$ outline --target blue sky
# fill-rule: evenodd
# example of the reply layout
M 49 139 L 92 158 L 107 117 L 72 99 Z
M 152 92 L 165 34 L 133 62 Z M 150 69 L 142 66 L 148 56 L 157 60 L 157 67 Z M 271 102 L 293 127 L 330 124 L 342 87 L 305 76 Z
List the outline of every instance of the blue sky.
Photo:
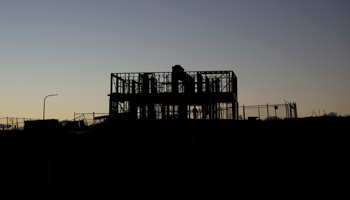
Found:
M 350 1 L 330 0 L 275 1 L 269 0 L 219 0 L 215 1 L 201 0 L 184 1 L 132 0 L 105 0 L 95 1 L 87 0 L 51 1 L 47 0 L 17 1 L 1 0 L 0 8 L 0 117 L 21 117 L 42 118 L 43 100 L 47 94 L 59 94 L 59 97 L 49 97 L 46 102 L 46 118 L 73 119 L 73 112 L 108 112 L 108 100 L 110 73 L 121 72 L 144 72 L 171 71 L 172 65 L 179 64 L 189 71 L 204 70 L 233 70 L 238 78 L 238 100 L 241 105 L 251 105 L 283 103 L 284 100 L 297 103 L 299 117 L 311 116 L 313 109 L 345 115 L 350 114 L 350 106 L 348 105 L 350 80 Z

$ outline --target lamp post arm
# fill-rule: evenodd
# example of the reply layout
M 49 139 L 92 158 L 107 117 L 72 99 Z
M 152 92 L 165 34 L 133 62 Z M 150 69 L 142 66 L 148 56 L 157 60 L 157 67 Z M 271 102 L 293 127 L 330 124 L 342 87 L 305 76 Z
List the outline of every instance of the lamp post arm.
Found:
M 45 120 L 45 101 L 47 97 L 52 96 L 58 96 L 58 94 L 54 94 L 52 95 L 48 95 L 44 98 L 43 111 L 43 120 Z

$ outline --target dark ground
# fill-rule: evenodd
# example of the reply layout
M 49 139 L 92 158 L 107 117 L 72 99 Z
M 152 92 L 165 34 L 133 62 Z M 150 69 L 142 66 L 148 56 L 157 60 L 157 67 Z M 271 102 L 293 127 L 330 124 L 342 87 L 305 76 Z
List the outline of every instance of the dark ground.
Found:
M 294 196 L 300 192 L 337 194 L 346 187 L 341 181 L 347 181 L 349 152 L 349 118 L 306 118 L 301 119 L 278 121 L 236 121 L 199 121 L 145 122 L 141 123 L 123 122 L 107 130 L 95 130 L 89 133 L 75 135 L 57 131 L 0 131 L 2 191 L 14 190 L 18 191 L 45 192 L 50 187 L 50 192 L 60 194 L 71 191 L 80 192 L 85 194 L 98 191 L 112 192 L 117 194 L 129 191 L 131 195 L 145 190 L 149 193 L 158 194 L 162 191 L 168 191 L 168 194 L 184 194 L 197 188 L 202 195 L 213 191 L 216 187 L 221 192 L 227 192 L 234 196 L 239 193 L 248 197 L 252 195 L 269 196 L 281 193 L 288 196 Z

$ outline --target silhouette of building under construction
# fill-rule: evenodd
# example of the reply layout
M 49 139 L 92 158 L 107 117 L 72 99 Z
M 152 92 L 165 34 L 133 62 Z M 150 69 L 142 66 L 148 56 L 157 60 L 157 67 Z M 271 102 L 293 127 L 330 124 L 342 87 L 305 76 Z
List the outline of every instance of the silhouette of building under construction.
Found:
M 237 120 L 238 116 L 237 87 L 237 78 L 233 71 L 190 71 L 186 72 L 179 64 L 172 67 L 172 72 L 115 73 L 111 73 L 109 115 L 112 120 L 186 120 L 194 119 L 209 120 Z

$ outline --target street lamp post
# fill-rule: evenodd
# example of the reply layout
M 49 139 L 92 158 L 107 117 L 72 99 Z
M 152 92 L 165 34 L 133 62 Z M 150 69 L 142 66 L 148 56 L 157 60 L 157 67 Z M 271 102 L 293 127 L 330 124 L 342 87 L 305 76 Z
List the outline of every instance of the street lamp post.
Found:
M 47 178 L 48 188 L 50 191 L 51 187 L 51 149 L 49 145 L 48 165 L 48 180 Z M 54 96 L 58 96 L 58 94 L 53 94 L 51 95 L 47 95 L 44 99 L 43 114 L 43 120 L 45 120 L 45 101 L 47 97 Z
M 45 101 L 47 97 L 52 96 L 58 96 L 58 94 L 54 94 L 52 95 L 48 95 L 44 98 L 44 102 L 43 113 L 43 120 L 45 120 Z

